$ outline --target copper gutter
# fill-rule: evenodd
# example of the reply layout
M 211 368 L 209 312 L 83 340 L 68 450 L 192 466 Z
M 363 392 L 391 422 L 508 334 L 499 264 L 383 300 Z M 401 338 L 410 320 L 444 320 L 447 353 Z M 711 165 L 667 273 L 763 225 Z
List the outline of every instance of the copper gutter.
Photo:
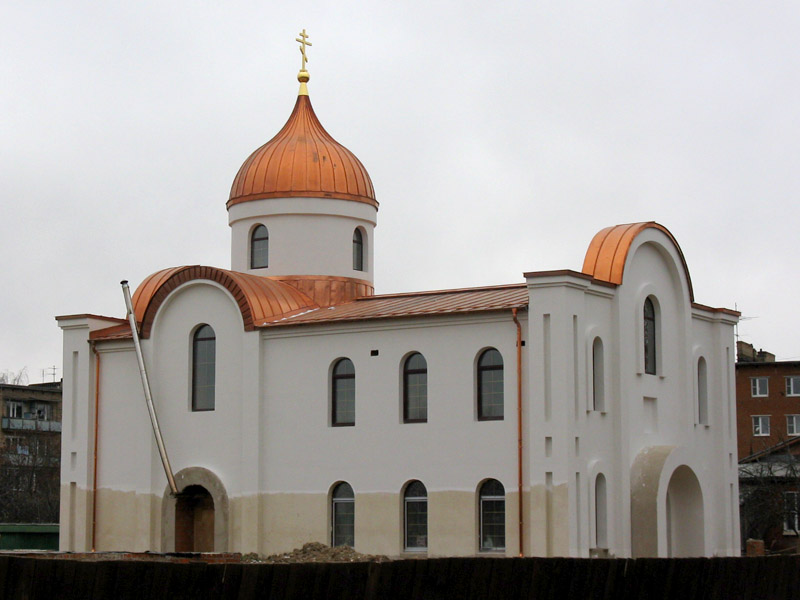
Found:
M 523 437 L 522 414 L 522 336 L 521 325 L 517 317 L 517 308 L 512 308 L 512 318 L 516 326 L 517 334 L 516 344 L 517 372 L 517 428 L 518 494 L 518 525 L 519 547 L 519 557 L 524 556 L 523 519 Z
M 99 419 L 99 394 L 100 372 L 100 356 L 93 341 L 90 341 L 92 351 L 95 357 L 95 393 L 94 416 L 94 433 L 93 456 L 93 476 L 92 499 L 92 523 L 91 546 L 91 551 L 95 553 L 96 547 L 96 530 L 97 498 L 98 460 Z M 77 399 L 73 398 L 73 404 Z
M 172 494 L 177 495 L 178 491 L 169 461 L 156 414 L 146 370 L 137 327 L 135 315 L 133 310 L 129 286 L 127 280 L 121 281 L 127 312 L 127 317 L 129 321 L 136 354 L 144 393 L 154 435 L 164 469 Z

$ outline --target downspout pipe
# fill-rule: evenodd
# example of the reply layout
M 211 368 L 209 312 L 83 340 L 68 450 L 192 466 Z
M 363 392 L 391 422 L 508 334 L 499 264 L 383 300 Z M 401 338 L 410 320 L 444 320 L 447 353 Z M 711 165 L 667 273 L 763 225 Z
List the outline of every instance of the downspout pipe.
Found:
M 512 319 L 516 326 L 516 365 L 517 371 L 516 375 L 517 387 L 517 444 L 518 490 L 518 522 L 519 554 L 520 558 L 524 556 L 523 483 L 523 448 L 522 393 L 522 332 L 521 325 L 517 317 L 518 308 L 512 308 Z
M 159 425 L 152 397 L 150 386 L 145 367 L 135 316 L 133 309 L 130 291 L 127 280 L 122 280 L 121 284 L 126 304 L 127 314 L 131 329 L 142 385 L 154 435 L 168 483 L 172 494 L 177 496 L 178 492 Z
M 90 340 L 91 349 L 95 358 L 95 396 L 94 400 L 93 463 L 92 509 L 91 551 L 96 552 L 96 528 L 98 476 L 98 457 L 99 423 L 100 371 L 101 362 L 99 353 L 94 342 Z M 73 398 L 72 402 L 76 402 L 75 398 Z

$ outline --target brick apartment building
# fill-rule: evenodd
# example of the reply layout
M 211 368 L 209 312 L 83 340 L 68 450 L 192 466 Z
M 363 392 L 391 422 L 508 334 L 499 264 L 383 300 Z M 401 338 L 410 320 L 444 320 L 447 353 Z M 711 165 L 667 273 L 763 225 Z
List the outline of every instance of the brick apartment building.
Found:
M 737 342 L 736 384 L 740 498 L 740 518 L 743 545 L 748 538 L 762 539 L 769 551 L 797 551 L 800 529 L 800 361 L 775 361 L 775 355 L 762 350 L 756 351 L 749 343 Z
M 756 352 L 751 345 L 744 342 L 737 342 L 736 383 L 738 450 L 740 460 L 773 447 L 800 434 L 800 361 L 784 361 L 776 362 L 774 354 L 761 350 Z

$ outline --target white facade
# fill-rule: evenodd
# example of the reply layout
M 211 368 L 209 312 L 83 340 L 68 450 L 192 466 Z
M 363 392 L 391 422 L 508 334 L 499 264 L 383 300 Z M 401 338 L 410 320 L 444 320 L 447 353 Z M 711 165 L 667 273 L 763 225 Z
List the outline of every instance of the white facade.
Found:
M 312 541 L 331 543 L 334 514 L 332 494 L 337 483 L 347 482 L 354 492 L 353 544 L 359 552 L 401 555 L 406 549 L 403 493 L 409 481 L 422 481 L 427 491 L 425 531 L 415 539 L 429 556 L 468 555 L 485 551 L 515 556 L 636 556 L 735 555 L 739 552 L 733 354 L 735 313 L 694 304 L 689 277 L 679 247 L 664 227 L 645 223 L 617 244 L 612 277 L 601 277 L 597 270 L 527 273 L 525 285 L 372 298 L 282 312 L 264 307 L 285 292 L 253 291 L 251 276 L 357 278 L 372 283 L 376 207 L 364 202 L 296 195 L 234 204 L 228 212 L 232 235 L 232 272 L 217 270 L 143 282 L 137 299 L 143 350 L 162 430 L 180 491 L 210 495 L 211 512 L 169 492 L 145 406 L 132 339 L 119 320 L 88 315 L 58 317 L 64 334 L 61 550 L 172 551 L 188 522 L 196 548 L 204 535 L 215 551 L 275 553 Z M 214 410 L 192 410 L 193 334 L 205 323 L 215 331 Z M 478 359 L 490 347 L 502 355 L 503 419 L 482 421 L 479 414 Z M 427 421 L 404 423 L 403 364 L 414 351 L 423 354 L 427 364 Z M 355 424 L 333 426 L 333 369 L 340 358 L 348 358 L 355 368 Z M 269 227 L 269 268 L 250 269 L 249 238 L 257 224 Z M 655 374 L 646 373 L 644 305 L 648 297 L 655 307 Z M 353 271 L 351 242 L 356 227 L 364 232 L 364 271 Z M 499 480 L 505 493 L 482 503 L 479 489 L 486 480 Z M 499 514 L 493 537 L 480 530 Z M 273 317 L 257 322 L 255 313 Z

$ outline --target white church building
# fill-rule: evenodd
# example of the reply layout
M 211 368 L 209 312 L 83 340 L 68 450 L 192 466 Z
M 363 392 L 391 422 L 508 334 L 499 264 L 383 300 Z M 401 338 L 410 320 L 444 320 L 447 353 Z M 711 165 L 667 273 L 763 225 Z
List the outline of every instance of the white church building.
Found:
M 277 553 L 311 541 L 350 545 L 360 552 L 389 555 L 634 556 L 739 555 L 739 527 L 734 389 L 734 328 L 738 313 L 695 303 L 688 267 L 675 237 L 653 221 L 613 226 L 600 230 L 588 245 L 582 270 L 525 272 L 524 282 L 491 287 L 380 295 L 373 292 L 378 204 L 368 172 L 359 160 L 326 132 L 312 109 L 303 68 L 297 103 L 282 130 L 248 157 L 235 177 L 227 204 L 231 239 L 231 267 L 182 266 L 160 270 L 139 283 L 132 300 L 136 339 L 126 319 L 84 314 L 57 317 L 64 341 L 60 546 L 62 550 L 199 551 Z M 168 461 L 162 461 L 143 392 L 135 342 L 139 341 Z

